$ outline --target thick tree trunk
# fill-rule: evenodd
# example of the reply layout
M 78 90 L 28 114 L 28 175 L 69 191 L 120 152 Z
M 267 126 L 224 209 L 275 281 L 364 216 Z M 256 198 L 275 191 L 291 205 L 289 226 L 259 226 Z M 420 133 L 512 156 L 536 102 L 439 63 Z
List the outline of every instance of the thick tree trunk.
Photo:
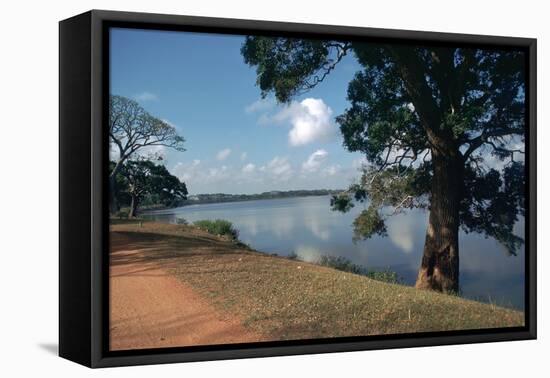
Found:
M 137 212 L 138 204 L 139 202 L 137 197 L 133 195 L 132 194 L 131 199 L 130 209 L 129 216 L 131 218 L 133 218 L 137 216 Z
M 416 283 L 416 288 L 458 293 L 459 289 L 459 205 L 462 198 L 463 178 L 463 164 L 458 151 L 432 149 L 433 176 L 429 218 L 422 260 Z

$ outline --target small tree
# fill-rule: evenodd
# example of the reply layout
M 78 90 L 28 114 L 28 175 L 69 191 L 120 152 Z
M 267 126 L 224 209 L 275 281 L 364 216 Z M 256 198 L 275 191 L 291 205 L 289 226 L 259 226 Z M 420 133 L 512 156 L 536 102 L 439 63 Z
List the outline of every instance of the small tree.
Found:
M 141 201 L 147 196 L 153 196 L 160 199 L 165 204 L 170 204 L 178 200 L 182 200 L 186 199 L 187 193 L 186 185 L 178 180 L 178 178 L 170 174 L 164 166 L 155 164 L 149 160 L 139 159 L 134 160 L 128 160 L 121 169 L 121 174 L 126 178 L 126 190 L 130 198 L 130 208 L 129 217 L 136 217 Z
M 121 96 L 111 95 L 110 100 L 109 129 L 110 143 L 116 147 L 118 155 L 110 172 L 111 195 L 110 200 L 111 212 L 117 211 L 117 206 L 115 194 L 116 188 L 116 182 L 115 178 L 125 161 L 131 157 L 138 151 L 147 147 L 158 146 L 163 146 L 175 149 L 179 151 L 186 151 L 183 147 L 184 138 L 180 136 L 172 125 L 153 116 L 143 109 L 136 101 Z
M 347 97 L 351 105 L 337 119 L 347 149 L 364 153 L 368 162 L 359 183 L 332 200 L 333 209 L 348 211 L 355 201 L 368 203 L 368 207 L 354 221 L 355 239 L 386 234 L 385 219 L 406 209 L 426 207 L 430 211 L 422 260 L 416 284 L 418 288 L 455 292 L 459 290 L 459 229 L 478 232 L 497 239 L 513 255 L 524 241 L 512 232 L 519 215 L 524 213 L 525 174 L 522 159 L 525 131 L 525 53 L 521 51 L 454 47 L 422 46 L 262 37 L 248 37 L 241 49 L 245 62 L 256 67 L 258 85 L 264 96 L 272 92 L 279 101 L 285 103 L 322 83 L 346 55 L 353 53 L 362 68 L 349 84 Z M 505 169 L 495 170 L 494 161 L 502 161 Z

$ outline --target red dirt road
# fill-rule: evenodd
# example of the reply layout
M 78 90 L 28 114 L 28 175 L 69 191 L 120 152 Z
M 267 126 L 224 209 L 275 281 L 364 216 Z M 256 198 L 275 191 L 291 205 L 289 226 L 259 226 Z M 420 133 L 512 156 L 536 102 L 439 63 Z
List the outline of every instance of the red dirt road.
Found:
M 238 319 L 228 314 L 223 314 L 211 306 L 206 300 L 195 293 L 192 289 L 170 274 L 157 264 L 144 258 L 145 250 L 126 250 L 117 248 L 111 254 L 111 259 L 116 258 L 117 264 L 111 264 L 110 273 L 110 350 L 120 350 L 218 344 L 252 342 L 263 340 L 261 336 L 244 328 Z M 113 242 L 117 244 L 125 242 L 118 235 Z

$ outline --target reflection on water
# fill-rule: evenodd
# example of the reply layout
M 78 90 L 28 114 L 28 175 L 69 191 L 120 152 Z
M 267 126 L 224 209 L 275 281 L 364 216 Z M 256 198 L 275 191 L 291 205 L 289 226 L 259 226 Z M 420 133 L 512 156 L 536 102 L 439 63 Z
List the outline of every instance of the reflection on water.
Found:
M 330 211 L 328 196 L 321 196 L 213 204 L 195 205 L 174 209 L 152 212 L 147 217 L 164 222 L 176 223 L 176 218 L 184 218 L 191 222 L 202 219 L 225 219 L 231 221 L 240 232 L 239 239 L 260 251 L 285 255 L 294 252 L 303 259 L 314 261 L 321 255 L 327 254 L 344 256 L 354 262 L 372 269 L 389 269 L 397 272 L 406 284 L 413 285 L 421 258 L 427 220 L 427 212 L 416 210 L 390 218 L 388 222 L 388 237 L 376 237 L 356 243 L 352 243 L 352 221 L 362 209 L 359 205 L 346 214 Z M 494 240 L 485 238 L 481 235 L 460 233 L 460 283 L 463 296 L 479 300 L 524 309 L 524 248 L 520 250 L 517 256 L 508 256 L 502 247 Z M 522 219 L 516 226 L 517 235 L 523 236 L 524 225 Z

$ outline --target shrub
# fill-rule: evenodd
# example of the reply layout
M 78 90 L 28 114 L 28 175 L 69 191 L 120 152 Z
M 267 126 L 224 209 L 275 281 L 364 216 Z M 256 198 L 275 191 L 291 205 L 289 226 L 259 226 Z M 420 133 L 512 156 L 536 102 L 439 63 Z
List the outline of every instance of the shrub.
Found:
M 325 255 L 320 257 L 317 263 L 320 265 L 330 267 L 342 271 L 365 276 L 374 280 L 396 284 L 401 283 L 401 280 L 397 273 L 388 269 L 380 271 L 370 270 L 361 265 L 357 264 L 342 256 Z
M 318 264 L 324 266 L 331 267 L 335 269 L 356 274 L 364 275 L 367 273 L 365 268 L 363 266 L 356 264 L 352 262 L 348 259 L 342 256 L 322 255 L 318 261 Z
M 365 275 L 370 278 L 374 280 L 390 283 L 396 284 L 400 284 L 402 281 L 401 279 L 396 272 L 386 269 L 387 270 L 377 271 L 371 270 L 366 273 Z
M 188 225 L 188 221 L 184 218 L 176 218 L 176 224 L 181 225 Z
M 225 235 L 231 237 L 231 239 L 236 240 L 238 239 L 239 234 L 238 230 L 233 227 L 232 223 L 226 220 L 217 219 L 213 221 L 211 220 L 203 220 L 195 221 L 194 225 L 201 229 L 206 231 L 209 233 L 216 235 Z
M 288 259 L 293 260 L 298 260 L 298 256 L 295 251 L 291 251 L 293 252 L 290 252 L 287 256 Z
M 129 216 L 129 210 L 127 209 L 121 209 L 114 214 L 115 216 L 116 217 L 120 219 L 127 219 Z

